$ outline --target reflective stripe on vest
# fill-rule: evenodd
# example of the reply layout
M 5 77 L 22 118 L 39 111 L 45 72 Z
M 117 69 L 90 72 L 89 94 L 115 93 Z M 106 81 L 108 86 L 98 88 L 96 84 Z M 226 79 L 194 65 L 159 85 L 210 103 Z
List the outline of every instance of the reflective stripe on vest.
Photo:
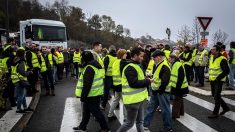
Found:
M 78 53 L 74 52 L 73 59 L 73 63 L 77 62 L 78 63 L 80 64 L 81 62 L 81 57 L 80 53 Z
M 210 81 L 214 81 L 222 72 L 222 70 L 220 66 L 221 61 L 224 59 L 226 60 L 226 59 L 225 57 L 221 55 L 222 56 L 218 57 L 213 61 L 214 57 L 213 54 L 210 58 L 209 69 L 209 79 Z M 222 78 L 224 79 L 218 80 L 221 81 L 225 81 L 226 77 Z
M 163 62 L 157 66 L 157 68 L 154 73 L 153 78 L 154 78 L 154 82 L 151 84 L 152 90 L 156 91 L 160 89 L 159 88 L 161 85 L 161 78 L 160 80 L 159 75 L 163 65 L 167 66 L 170 70 L 170 67 L 167 61 L 165 60 L 163 60 Z M 169 82 L 165 90 L 165 92 L 170 92 L 171 91 L 170 82 Z
M 170 80 L 171 84 L 170 82 L 171 87 L 176 88 L 176 85 L 178 81 L 178 77 L 179 73 L 178 72 L 180 67 L 182 66 L 183 68 L 184 69 L 183 65 L 181 65 L 183 64 L 179 62 L 175 62 L 172 67 L 171 71 L 171 75 Z M 182 85 L 180 86 L 183 90 L 183 88 L 187 88 L 188 87 L 188 83 L 186 78 L 185 69 L 184 72 L 184 79 Z
M 148 94 L 147 89 L 146 87 L 142 88 L 134 88 L 130 87 L 127 79 L 125 75 L 125 71 L 129 66 L 133 67 L 136 71 L 138 75 L 138 77 L 137 75 L 138 80 L 143 80 L 145 79 L 143 71 L 139 65 L 137 64 L 136 64 L 131 63 L 124 67 L 124 69 L 122 75 L 122 95 L 123 103 L 126 104 L 132 104 L 141 102 L 147 99 L 148 98 Z
M 97 59 L 97 60 L 102 67 L 103 69 L 104 67 L 104 65 L 102 60 L 100 56 L 100 55 L 95 52 L 91 52 L 94 53 L 96 55 Z
M 120 65 L 121 59 L 119 59 L 115 60 L 115 62 L 113 64 L 112 72 L 113 84 L 114 86 L 121 85 L 121 78 L 122 80 L 120 69 Z
M 12 70 L 11 75 L 11 79 L 14 84 L 15 84 L 21 80 L 27 80 L 27 77 L 22 76 L 21 74 L 17 73 L 17 70 L 18 64 L 15 66 L 11 66 Z M 27 71 L 26 63 L 24 61 L 25 67 L 25 71 Z
M 198 56 L 199 54 L 200 56 L 198 60 L 198 63 L 201 65 L 202 64 L 204 55 L 207 54 L 207 50 L 203 50 L 202 52 L 198 52 Z
M 104 86 L 103 79 L 105 75 L 105 73 L 104 69 L 98 69 L 95 67 L 91 65 L 87 65 L 84 69 L 84 70 L 80 76 L 76 87 L 75 94 L 77 97 L 81 97 L 81 95 L 83 87 L 83 76 L 87 68 L 87 67 L 91 67 L 94 71 L 95 72 L 94 77 L 91 88 L 89 92 L 88 97 L 93 97 L 103 95 L 104 90 Z
M 32 62 L 31 60 L 33 68 L 40 68 L 39 61 L 38 63 L 38 58 L 36 54 L 37 53 L 31 52 L 32 56 Z
M 149 62 L 146 72 L 146 75 L 152 75 L 153 74 L 154 60 L 152 58 Z
M 41 70 L 40 68 L 41 72 L 45 72 L 47 69 L 44 57 L 41 55 L 40 54 L 41 58 L 41 62 L 42 60 L 41 66 Z
M 108 59 L 109 57 L 109 62 L 106 73 L 106 76 L 112 76 L 112 69 L 114 61 L 118 58 L 116 57 L 114 57 L 110 55 L 107 55 Z

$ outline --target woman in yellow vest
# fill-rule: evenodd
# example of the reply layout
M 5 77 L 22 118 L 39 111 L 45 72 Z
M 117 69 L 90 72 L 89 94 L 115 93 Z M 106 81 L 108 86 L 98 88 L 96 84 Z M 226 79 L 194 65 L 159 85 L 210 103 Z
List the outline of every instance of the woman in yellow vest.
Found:
M 181 62 L 179 60 L 176 54 L 172 54 L 169 56 L 169 60 L 171 64 L 171 73 L 170 80 L 171 92 L 175 97 L 173 101 L 172 114 L 172 119 L 175 119 L 180 117 L 180 115 L 184 115 L 184 108 L 183 97 L 184 95 L 189 93 L 188 87 L 188 83 L 186 77 L 185 71 L 183 66 Z
M 28 81 L 27 80 L 27 76 L 30 74 L 32 74 L 32 72 L 27 72 L 27 68 L 24 56 L 25 56 L 25 53 L 24 49 L 18 49 L 16 53 L 16 56 L 13 62 L 11 75 L 11 79 L 16 88 L 17 107 L 16 113 L 25 113 L 27 111 L 33 111 L 33 110 L 27 107 L 26 98 L 26 87 L 30 85 Z M 21 108 L 22 104 L 24 109 Z
M 127 51 L 124 49 L 119 49 L 117 53 L 117 60 L 114 61 L 112 71 L 113 85 L 113 89 L 115 92 L 115 96 L 113 102 L 111 104 L 110 109 L 108 115 L 108 119 L 111 121 L 117 118 L 114 114 L 114 111 L 117 105 L 118 105 L 121 98 L 121 91 L 122 87 L 121 83 L 122 85 L 121 78 L 121 65 L 125 65 L 126 61 Z M 125 110 L 124 111 L 124 120 L 126 116 Z
M 89 51 L 84 51 L 82 54 L 82 62 L 84 69 L 80 76 L 77 84 L 75 93 L 78 98 L 79 96 L 82 103 L 83 101 L 83 110 L 82 120 L 79 126 L 72 128 L 77 131 L 79 130 L 82 131 L 86 131 L 86 130 L 90 117 L 91 114 L 96 118 L 100 125 L 101 129 L 102 132 L 108 132 L 109 130 L 107 123 L 104 116 L 101 111 L 100 106 L 100 101 L 102 94 L 103 96 L 103 91 L 104 87 L 103 80 L 105 74 L 104 71 L 98 61 L 94 60 L 94 58 L 91 52 Z
M 73 55 L 73 60 L 74 68 L 76 72 L 76 79 L 78 79 L 79 73 L 80 72 L 82 71 L 79 71 L 79 66 L 81 63 L 81 55 L 79 49 L 76 49 L 76 50 Z

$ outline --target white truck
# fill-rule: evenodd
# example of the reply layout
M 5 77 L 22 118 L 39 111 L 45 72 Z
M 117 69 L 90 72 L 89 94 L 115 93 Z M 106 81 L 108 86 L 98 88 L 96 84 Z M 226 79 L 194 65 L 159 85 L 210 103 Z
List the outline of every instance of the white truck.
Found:
M 33 43 L 38 44 L 40 48 L 42 47 L 53 48 L 60 47 L 64 48 L 62 49 L 67 48 L 67 38 L 66 27 L 64 23 L 60 21 L 49 20 L 39 19 L 28 19 L 30 20 L 20 21 L 19 26 L 20 24 L 20 42 L 21 46 L 23 46 L 27 43 Z

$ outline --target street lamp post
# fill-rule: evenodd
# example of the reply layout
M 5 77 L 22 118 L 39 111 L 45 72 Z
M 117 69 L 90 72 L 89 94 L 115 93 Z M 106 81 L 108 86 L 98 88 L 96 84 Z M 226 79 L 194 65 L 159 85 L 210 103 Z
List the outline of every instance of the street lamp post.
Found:
M 6 13 L 7 17 L 6 22 L 6 36 L 8 40 L 9 37 L 9 13 L 8 4 L 8 0 L 6 0 Z
M 166 30 L 166 34 L 168 35 L 168 39 L 170 42 L 170 38 L 171 32 L 170 28 L 167 28 Z

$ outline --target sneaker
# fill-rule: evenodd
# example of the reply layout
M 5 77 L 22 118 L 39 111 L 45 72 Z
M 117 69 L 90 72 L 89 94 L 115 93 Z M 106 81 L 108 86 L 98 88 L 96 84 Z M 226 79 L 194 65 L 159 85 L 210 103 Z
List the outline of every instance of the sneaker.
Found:
M 224 109 L 221 113 L 220 111 L 220 115 L 223 115 L 227 112 L 231 110 L 229 109 L 225 110 Z
M 207 117 L 212 119 L 213 118 L 218 118 L 220 116 L 216 114 L 211 114 L 213 115 L 211 115 Z
M 87 132 L 87 130 L 83 129 L 81 129 L 78 125 L 77 127 L 73 127 L 73 130 L 77 132 Z
M 16 110 L 16 114 L 17 113 L 25 114 L 27 112 L 23 110 Z
M 165 129 L 160 129 L 159 132 L 173 132 L 172 128 L 163 128 Z
M 104 108 L 101 104 L 100 107 L 100 109 L 103 110 L 105 110 L 105 106 Z
M 149 131 L 149 128 L 144 126 L 144 130 L 147 131 Z

